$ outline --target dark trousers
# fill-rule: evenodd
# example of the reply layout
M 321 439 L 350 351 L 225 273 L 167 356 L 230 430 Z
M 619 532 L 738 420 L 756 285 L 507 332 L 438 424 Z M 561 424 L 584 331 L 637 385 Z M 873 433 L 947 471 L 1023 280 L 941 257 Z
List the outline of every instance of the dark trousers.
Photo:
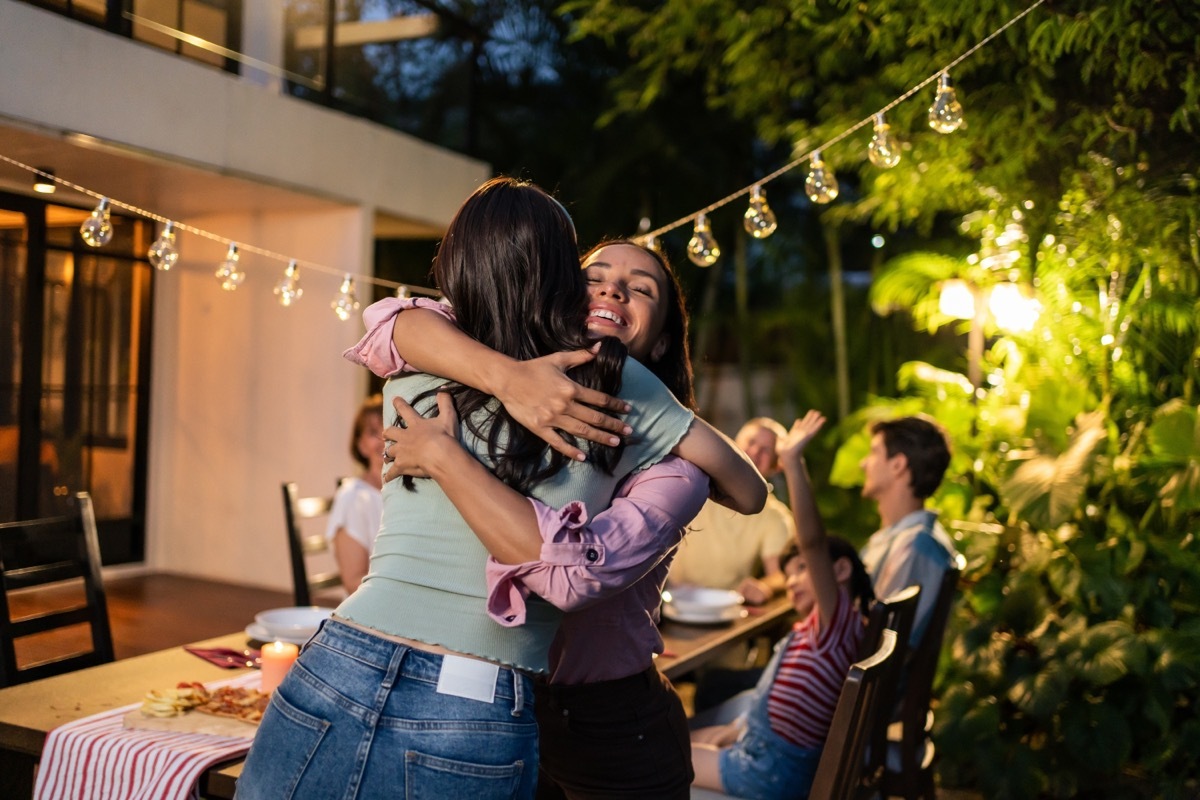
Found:
M 539 727 L 540 766 L 537 800 L 620 798 L 688 799 L 693 775 L 689 734 L 685 710 L 669 681 L 652 666 L 642 673 L 616 680 L 573 686 L 538 684 L 535 688 L 535 709 Z

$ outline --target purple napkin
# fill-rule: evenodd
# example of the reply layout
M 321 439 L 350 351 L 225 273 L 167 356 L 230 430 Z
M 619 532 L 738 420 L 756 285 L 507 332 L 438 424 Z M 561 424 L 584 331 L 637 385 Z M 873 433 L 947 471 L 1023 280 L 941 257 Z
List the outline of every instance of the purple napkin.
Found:
M 220 667 L 228 669 L 249 667 L 256 668 L 261 667 L 260 650 L 254 649 L 236 650 L 228 648 L 204 648 L 185 646 L 186 651 Z

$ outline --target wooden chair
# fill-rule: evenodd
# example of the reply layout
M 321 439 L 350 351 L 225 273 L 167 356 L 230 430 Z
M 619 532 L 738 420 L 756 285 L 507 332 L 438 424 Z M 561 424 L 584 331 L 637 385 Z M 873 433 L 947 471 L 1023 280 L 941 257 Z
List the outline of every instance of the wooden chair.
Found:
M 819 761 L 809 797 L 824 800 L 848 800 L 861 796 L 861 780 L 867 739 L 877 715 L 886 715 L 887 711 L 880 704 L 882 685 L 890 673 L 898 638 L 894 631 L 884 630 L 881 634 L 878 648 L 870 657 L 852 665 L 841 692 L 824 748 Z
M 899 796 L 912 800 L 919 798 L 935 800 L 933 762 L 936 754 L 931 736 L 933 717 L 930 706 L 933 685 L 950 610 L 956 594 L 962 561 L 960 556 L 959 567 L 948 569 L 943 577 L 927 628 L 920 642 L 909 658 L 906 685 L 900 707 L 899 718 L 889 731 L 889 745 L 882 779 L 878 786 L 883 797 Z
M 820 757 L 809 796 L 813 800 L 849 800 L 863 796 L 861 778 L 867 734 L 876 715 L 887 713 L 879 704 L 881 683 L 885 680 L 893 659 L 898 639 L 894 631 L 884 630 L 879 633 L 878 647 L 869 657 L 851 665 L 841 691 L 824 748 Z M 712 790 L 693 787 L 690 792 L 690 800 L 734 800 L 731 796 Z
M 329 515 L 333 502 L 334 496 L 317 496 L 301 497 L 296 483 L 286 483 L 282 485 L 285 516 L 294 591 L 294 605 L 299 606 L 314 605 L 314 596 L 319 591 L 341 586 L 341 577 L 336 568 L 309 575 L 308 558 L 331 551 L 323 532 L 305 534 L 301 524 L 305 520 L 321 518 Z
M 14 685 L 113 661 L 114 651 L 102 576 L 97 530 L 92 502 L 87 492 L 75 494 L 72 513 L 62 516 L 0 524 L 0 686 Z M 16 640 L 65 628 L 85 624 L 90 628 L 91 651 L 73 652 L 23 665 L 17 663 Z M 29 597 L 27 590 L 68 581 L 82 586 L 83 602 L 66 608 L 54 608 L 14 618 L 12 605 Z M 25 645 L 44 644 L 47 639 L 27 640 Z
M 896 706 L 905 663 L 909 653 L 909 640 L 921 592 L 920 586 L 913 585 L 874 603 L 869 614 L 867 628 L 860 646 L 858 657 L 864 659 L 877 650 L 884 630 L 892 630 L 896 635 L 896 644 L 885 675 L 881 678 L 878 701 L 879 711 L 875 716 L 867 736 L 862 781 L 866 796 L 871 796 L 881 785 L 888 749 L 888 731 Z

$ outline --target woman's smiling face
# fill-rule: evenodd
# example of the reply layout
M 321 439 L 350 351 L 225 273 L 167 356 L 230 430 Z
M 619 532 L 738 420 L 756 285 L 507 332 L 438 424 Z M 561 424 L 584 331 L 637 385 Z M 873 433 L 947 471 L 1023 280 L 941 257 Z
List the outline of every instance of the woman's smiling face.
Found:
M 667 347 L 662 332 L 666 317 L 667 279 L 661 267 L 651 255 L 634 245 L 616 244 L 597 249 L 584 263 L 589 295 L 587 330 L 593 337 L 614 336 L 626 345 L 631 356 L 643 362 L 656 360 Z

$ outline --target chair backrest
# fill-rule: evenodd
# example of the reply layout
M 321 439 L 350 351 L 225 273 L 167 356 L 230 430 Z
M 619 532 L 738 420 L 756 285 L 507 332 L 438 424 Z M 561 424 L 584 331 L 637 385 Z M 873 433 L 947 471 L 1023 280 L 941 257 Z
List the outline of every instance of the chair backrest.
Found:
M 956 595 L 960 569 L 952 566 L 943 576 L 927 627 L 920 641 L 908 659 L 908 671 L 900 707 L 901 738 L 899 744 L 899 756 L 900 772 L 911 773 L 919 769 L 919 763 L 924 757 L 927 722 L 932 690 L 950 611 Z
M 0 524 L 0 686 L 13 685 L 113 661 L 114 651 L 103 583 L 97 531 L 92 501 L 85 491 L 75 495 L 71 513 L 61 516 Z M 19 639 L 86 623 L 90 628 L 91 650 L 35 659 L 33 663 L 18 664 L 16 643 Z M 48 609 L 26 590 L 66 582 L 82 584 L 83 603 L 64 608 L 60 604 Z M 36 611 L 13 618 L 16 604 Z M 35 641 L 43 649 L 48 640 L 43 637 Z
M 868 732 L 863 771 L 863 783 L 870 786 L 878 785 L 886 765 L 888 729 L 897 700 L 912 628 L 921 592 L 920 586 L 913 585 L 875 602 L 871 609 L 866 630 L 858 655 L 860 659 L 866 658 L 877 649 L 884 630 L 891 630 L 897 635 L 893 655 L 879 689 L 879 713 L 875 715 Z
M 842 688 L 824 748 L 820 757 L 809 797 L 825 800 L 848 800 L 856 795 L 861 778 L 867 734 L 876 715 L 886 713 L 879 705 L 881 682 L 886 679 L 897 643 L 896 633 L 885 629 L 880 635 L 879 646 L 871 656 L 852 665 Z
M 323 532 L 306 534 L 301 523 L 306 520 L 324 517 L 329 514 L 334 500 L 334 496 L 301 496 L 296 483 L 284 483 L 282 487 L 285 516 L 294 593 L 294 605 L 299 606 L 314 605 L 313 599 L 316 592 L 341 585 L 341 577 L 336 569 L 309 575 L 308 558 L 330 550 Z

